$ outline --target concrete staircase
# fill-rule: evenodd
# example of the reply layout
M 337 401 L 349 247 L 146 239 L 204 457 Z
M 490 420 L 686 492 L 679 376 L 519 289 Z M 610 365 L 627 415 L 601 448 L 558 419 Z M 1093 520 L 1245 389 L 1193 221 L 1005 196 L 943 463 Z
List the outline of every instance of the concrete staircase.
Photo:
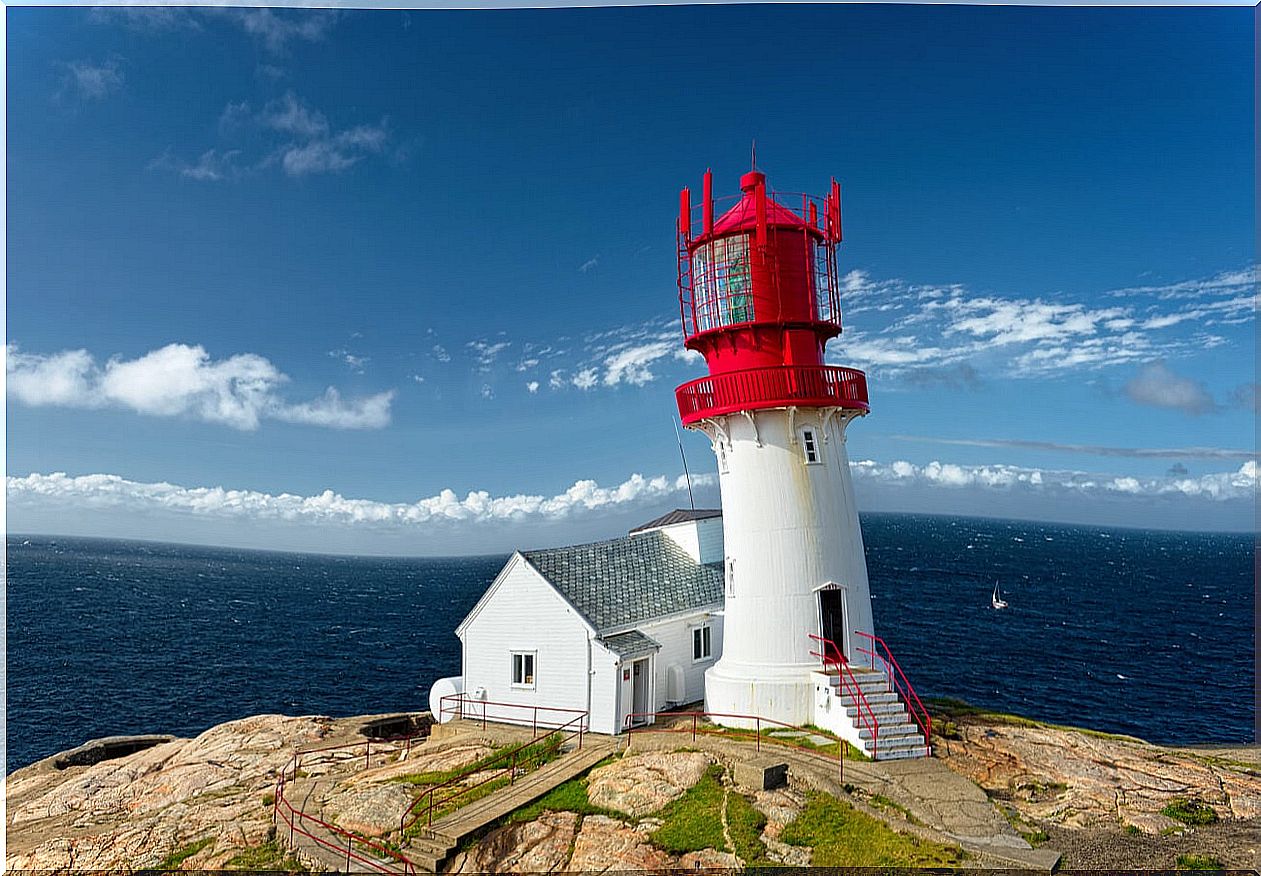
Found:
M 885 760 L 928 757 L 929 747 L 918 724 L 897 692 L 891 686 L 885 672 L 851 667 L 852 678 L 865 701 L 865 706 L 860 705 L 847 676 L 845 685 L 836 670 L 814 672 L 815 688 L 815 724 L 840 736 L 874 759 Z M 874 735 L 869 725 L 873 717 L 876 726 Z

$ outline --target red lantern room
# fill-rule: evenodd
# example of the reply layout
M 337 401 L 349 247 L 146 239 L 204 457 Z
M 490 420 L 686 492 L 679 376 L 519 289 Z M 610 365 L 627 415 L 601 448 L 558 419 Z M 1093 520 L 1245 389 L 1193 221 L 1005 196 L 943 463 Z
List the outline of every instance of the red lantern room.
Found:
M 868 410 L 866 379 L 862 371 L 823 364 L 825 343 L 842 332 L 835 250 L 841 240 L 840 188 L 835 180 L 824 199 L 804 194 L 768 193 L 765 176 L 755 169 L 741 177 L 741 195 L 714 200 L 711 171 L 705 174 L 700 205 L 692 206 L 690 190 L 682 190 L 678 226 L 678 283 L 685 345 L 704 354 L 710 374 L 675 390 L 684 425 L 739 411 L 792 406 Z

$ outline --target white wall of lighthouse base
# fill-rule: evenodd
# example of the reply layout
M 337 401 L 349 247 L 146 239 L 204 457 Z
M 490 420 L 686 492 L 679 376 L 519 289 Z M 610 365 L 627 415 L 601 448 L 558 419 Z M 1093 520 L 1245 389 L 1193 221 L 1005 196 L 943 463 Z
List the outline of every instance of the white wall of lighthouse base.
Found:
M 812 720 L 814 691 L 811 673 L 819 667 L 817 661 L 793 666 L 764 667 L 735 664 L 727 660 L 712 667 L 705 672 L 706 711 L 721 713 L 712 719 L 716 722 L 729 727 L 752 728 L 758 723 L 752 717 L 765 718 L 798 726 Z
M 814 672 L 819 668 L 818 643 L 809 636 L 822 634 L 821 591 L 839 591 L 844 609 L 829 631 L 844 654 L 855 661 L 866 642 L 856 633 L 872 633 L 872 618 L 865 556 L 845 445 L 845 429 L 853 414 L 832 409 L 762 409 L 705 421 L 700 426 L 710 437 L 719 459 L 719 483 L 722 496 L 726 582 L 723 647 L 719 661 L 706 672 L 706 711 L 755 716 L 798 725 L 814 720 Z M 751 722 L 715 716 L 716 722 L 738 726 Z M 812 457 L 806 454 L 807 429 Z
M 812 723 L 838 736 L 851 744 L 860 751 L 870 754 L 870 742 L 861 737 L 858 722 L 847 714 L 842 700 L 833 686 L 829 675 L 823 672 L 816 671 L 811 674 Z

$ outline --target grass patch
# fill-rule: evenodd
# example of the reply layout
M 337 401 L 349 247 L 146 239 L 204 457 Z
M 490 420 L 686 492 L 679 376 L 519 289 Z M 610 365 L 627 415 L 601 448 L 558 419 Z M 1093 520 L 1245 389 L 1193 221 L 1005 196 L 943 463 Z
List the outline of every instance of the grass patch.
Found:
M 924 824 L 906 807 L 880 794 L 874 794 L 867 801 L 869 804 L 887 811 L 893 811 L 898 813 L 909 822 L 916 825 Z
M 807 805 L 797 818 L 783 829 L 780 839 L 789 844 L 813 848 L 812 866 L 834 867 L 891 866 L 913 867 L 932 866 L 954 866 L 963 862 L 960 848 L 946 846 L 897 833 L 882 822 L 856 810 L 848 803 L 815 791 L 809 797 Z
M 1161 810 L 1163 815 L 1185 824 L 1195 826 L 1211 824 L 1218 821 L 1217 813 L 1209 806 L 1197 800 L 1190 800 L 1183 798 L 1176 798 Z
M 505 818 L 504 823 L 514 823 L 535 820 L 546 811 L 559 811 L 573 812 L 583 816 L 590 815 L 603 815 L 619 819 L 626 819 L 624 814 L 594 805 L 589 801 L 587 779 L 585 775 L 566 782 L 556 787 L 534 802 L 520 808 Z
M 761 834 L 766 822 L 765 816 L 755 808 L 750 799 L 732 790 L 728 798 L 727 815 L 729 831 L 734 847 L 733 851 L 746 865 L 753 866 L 773 864 L 766 856 L 766 848 L 761 839 Z
M 225 869 L 278 871 L 297 872 L 306 870 L 300 863 L 280 847 L 279 843 L 273 838 L 260 845 L 246 849 L 229 860 L 225 865 Z
M 1142 833 L 1141 829 L 1137 826 L 1133 824 L 1127 824 L 1124 829 L 1126 834 L 1132 836 L 1137 836 Z
M 1212 856 L 1196 854 L 1182 854 L 1177 859 L 1177 869 L 1182 870 L 1225 870 L 1224 865 L 1218 860 Z
M 214 842 L 214 837 L 205 837 L 167 855 L 157 869 L 164 870 L 178 870 L 184 861 L 201 851 Z
M 723 768 L 712 764 L 698 782 L 682 796 L 663 807 L 656 815 L 664 822 L 651 836 L 652 843 L 671 853 L 683 853 L 711 848 L 730 852 L 724 840 L 720 816 L 724 790 L 720 782 Z

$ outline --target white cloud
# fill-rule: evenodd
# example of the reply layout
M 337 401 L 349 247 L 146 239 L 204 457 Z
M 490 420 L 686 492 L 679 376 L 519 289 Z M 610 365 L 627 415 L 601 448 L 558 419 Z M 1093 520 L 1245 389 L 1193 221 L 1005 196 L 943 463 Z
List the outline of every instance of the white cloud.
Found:
M 333 358 L 341 360 L 349 368 L 356 373 L 363 374 L 366 364 L 370 361 L 370 357 L 355 355 L 344 349 L 329 351 L 328 355 Z
M 653 362 L 671 355 L 679 345 L 679 342 L 657 341 L 649 343 L 637 345 L 616 351 L 607 357 L 604 364 L 605 372 L 602 381 L 605 386 L 615 386 L 621 383 L 641 386 L 654 380 L 655 376 L 649 367 Z
M 590 389 L 596 386 L 599 381 L 598 371 L 594 368 L 587 368 L 577 373 L 572 380 L 573 385 L 584 390 Z
M 494 398 L 495 396 L 493 389 L 489 384 L 483 384 L 480 390 L 480 395 L 483 399 L 490 400 Z
M 596 255 L 583 263 L 578 269 L 578 271 L 585 274 L 597 267 L 599 263 L 599 255 Z
M 85 408 L 119 407 L 152 416 L 187 416 L 244 430 L 256 429 L 262 417 L 337 428 L 380 428 L 388 423 L 392 392 L 344 402 L 333 387 L 317 400 L 295 404 L 286 402 L 277 392 L 290 379 L 266 358 L 253 354 L 239 354 L 215 362 L 202 346 L 171 344 L 131 360 L 113 357 L 102 368 L 85 349 L 45 355 L 25 353 L 10 343 L 6 348 L 6 366 L 9 395 L 30 406 L 59 406 Z
M 221 21 L 236 27 L 259 41 L 271 52 L 277 54 L 285 52 L 292 43 L 299 41 L 315 43 L 324 40 L 338 21 L 339 12 L 327 10 L 300 11 L 259 8 L 237 9 L 214 7 L 196 9 L 186 8 L 120 6 L 93 8 L 89 19 L 99 24 L 117 23 L 137 32 L 155 35 L 180 30 L 202 30 L 202 20 Z
M 288 92 L 281 99 L 267 103 L 258 118 L 259 123 L 270 129 L 289 134 L 305 139 L 311 139 L 327 136 L 330 128 L 327 118 L 320 112 L 307 106 L 299 100 L 293 92 Z M 239 105 L 229 104 L 224 114 L 232 113 L 239 116 Z
M 449 489 L 411 503 L 387 503 L 364 499 L 348 499 L 330 489 L 311 497 L 212 487 L 187 488 L 163 482 L 142 483 L 103 473 L 73 477 L 61 473 L 37 474 L 7 478 L 8 501 L 20 504 L 70 503 L 79 506 L 146 512 L 160 511 L 251 520 L 279 520 L 312 523 L 390 527 L 407 527 L 448 521 L 487 522 L 528 519 L 556 519 L 618 506 L 644 504 L 687 491 L 686 478 L 650 477 L 635 474 L 616 487 L 606 488 L 591 480 L 579 480 L 562 493 L 552 496 L 530 495 L 492 496 L 488 491 L 471 491 L 461 498 Z M 693 485 L 712 485 L 713 475 L 693 477 Z
M 529 381 L 526 385 L 527 391 L 531 394 L 535 394 L 539 391 L 540 385 L 539 381 L 535 380 Z
M 366 397 L 347 401 L 342 399 L 336 388 L 329 387 L 323 396 L 312 401 L 296 404 L 279 404 L 271 412 L 271 416 L 287 422 L 341 429 L 376 429 L 386 427 L 390 422 L 390 407 L 395 394 L 392 390 Z
M 491 371 L 500 354 L 511 346 L 511 342 L 506 341 L 492 342 L 483 339 L 467 342 L 466 347 L 473 352 L 479 372 L 484 373 Z
M 1175 409 L 1191 414 L 1202 414 L 1217 410 L 1217 405 L 1203 383 L 1176 375 L 1160 361 L 1145 365 L 1138 375 L 1126 383 L 1123 390 L 1130 399 L 1140 404 Z
M 63 94 L 71 94 L 80 99 L 90 101 L 101 100 L 121 90 L 124 82 L 124 76 L 117 59 L 111 59 L 103 62 L 77 61 L 64 63 Z
M 976 488 L 1011 491 L 1020 490 L 1063 495 L 1124 495 L 1149 498 L 1158 496 L 1197 498 L 1219 501 L 1255 499 L 1257 485 L 1256 460 L 1247 460 L 1235 471 L 1212 473 L 1193 478 L 1179 475 L 1143 478 L 1071 471 L 1061 471 L 1013 466 L 1004 464 L 964 465 L 934 461 L 921 466 L 901 460 L 888 464 L 863 459 L 850 465 L 855 478 L 891 485 L 924 485 L 951 489 Z
M 257 171 L 278 165 L 290 177 L 344 171 L 371 155 L 383 153 L 391 138 L 385 119 L 375 125 L 361 124 L 337 131 L 325 114 L 307 104 L 291 91 L 280 98 L 269 102 L 255 114 L 247 102 L 229 102 L 220 115 L 218 128 L 221 137 L 229 140 L 243 133 L 255 133 L 263 142 L 266 153 L 246 161 L 241 149 L 215 147 L 204 151 L 196 162 L 186 162 L 166 154 L 151 162 L 151 167 L 176 171 L 187 178 L 202 181 L 217 181 L 241 177 L 247 169 Z
M 451 361 L 451 357 L 448 351 L 440 344 L 434 344 L 431 349 L 432 356 L 438 361 L 443 363 L 447 363 Z

